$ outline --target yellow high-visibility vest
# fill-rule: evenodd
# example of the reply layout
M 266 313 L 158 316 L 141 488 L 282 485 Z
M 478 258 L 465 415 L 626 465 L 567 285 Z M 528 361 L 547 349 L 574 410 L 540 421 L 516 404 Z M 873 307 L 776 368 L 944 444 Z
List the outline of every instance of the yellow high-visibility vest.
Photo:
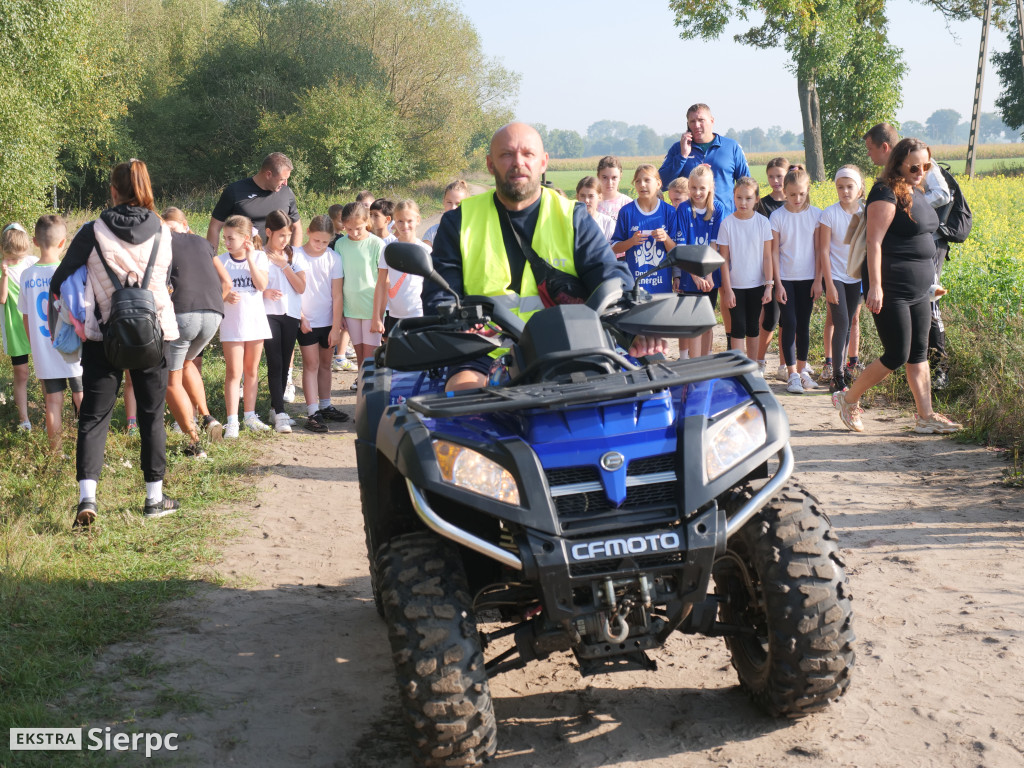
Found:
M 463 200 L 460 207 L 461 217 L 460 244 L 462 256 L 463 286 L 465 295 L 506 296 L 501 303 L 524 319 L 542 307 L 533 273 L 528 260 L 524 266 L 519 294 L 509 288 L 512 276 L 493 192 L 486 192 Z M 530 245 L 538 256 L 553 267 L 572 276 L 578 276 L 574 264 L 574 247 L 575 237 L 573 218 L 575 203 L 546 188 L 542 188 L 537 223 Z

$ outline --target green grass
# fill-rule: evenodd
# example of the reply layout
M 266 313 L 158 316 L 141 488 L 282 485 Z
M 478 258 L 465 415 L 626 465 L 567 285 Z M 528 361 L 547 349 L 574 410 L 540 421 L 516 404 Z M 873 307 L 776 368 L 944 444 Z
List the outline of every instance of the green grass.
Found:
M 187 438 L 174 434 L 168 436 L 167 493 L 182 502 L 181 513 L 149 522 L 141 517 L 145 488 L 139 467 L 139 439 L 126 433 L 123 406 L 117 406 L 107 442 L 104 469 L 97 496 L 100 508 L 98 521 L 88 532 L 72 532 L 71 523 L 78 497 L 74 460 L 49 451 L 42 419 L 40 386 L 30 381 L 30 415 L 35 429 L 29 434 L 14 431 L 17 415 L 13 404 L 9 358 L 0 361 L 0 379 L 7 403 L 0 406 L 0 453 L 6 458 L 0 467 L 0 731 L 10 727 L 70 727 L 84 724 L 104 713 L 102 694 L 92 695 L 86 713 L 63 700 L 69 691 L 93 685 L 92 662 L 105 646 L 139 637 L 152 627 L 167 602 L 185 596 L 211 575 L 218 544 L 231 531 L 231 515 L 213 511 L 254 497 L 252 476 L 261 438 L 245 435 L 239 440 L 210 447 L 208 462 L 187 459 L 179 453 Z M 223 414 L 223 359 L 212 349 L 205 357 L 204 375 L 213 412 Z M 127 658 L 117 675 L 148 678 L 159 673 L 151 656 L 142 654 Z M 161 700 L 167 708 L 198 706 L 192 693 L 167 691 Z M 68 405 L 65 414 L 63 454 L 74 457 L 75 430 Z M 55 765 L 54 753 L 23 753 L 19 765 Z

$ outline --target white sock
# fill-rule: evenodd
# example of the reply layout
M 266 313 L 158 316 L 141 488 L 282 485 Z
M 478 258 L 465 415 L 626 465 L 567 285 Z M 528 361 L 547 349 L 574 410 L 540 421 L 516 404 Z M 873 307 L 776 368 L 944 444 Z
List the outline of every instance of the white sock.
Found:
M 307 404 L 307 416 L 311 416 L 318 411 L 318 406 L 315 404 Z
M 331 403 L 330 397 L 325 399 L 319 399 L 319 408 L 322 409 L 329 407 Z
M 238 423 L 238 418 L 237 414 L 232 414 L 234 415 L 228 415 L 227 418 L 227 424 L 234 424 Z
M 248 412 L 244 412 L 244 420 L 248 420 L 256 417 L 255 411 L 246 411 Z
M 162 488 L 163 481 L 161 479 L 160 481 L 146 482 L 146 498 L 147 502 L 161 501 L 163 497 Z
M 684 350 L 680 350 L 679 360 L 680 359 L 682 360 L 689 359 L 689 350 L 687 349 L 682 349 Z
M 94 500 L 96 496 L 97 486 L 98 481 L 94 479 L 84 479 L 79 481 L 80 497 L 80 502 L 86 500 Z
M 289 368 L 287 376 L 287 384 L 289 385 L 293 385 L 292 370 L 292 368 Z

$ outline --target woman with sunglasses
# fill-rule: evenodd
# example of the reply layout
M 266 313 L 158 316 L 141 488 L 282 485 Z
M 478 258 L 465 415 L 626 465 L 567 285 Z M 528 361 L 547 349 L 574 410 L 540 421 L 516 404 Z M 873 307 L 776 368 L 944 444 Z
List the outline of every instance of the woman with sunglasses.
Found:
M 958 431 L 962 426 L 933 411 L 927 351 L 931 316 L 931 288 L 934 277 L 934 232 L 938 226 L 938 216 L 925 198 L 921 185 L 932 164 L 929 147 L 918 139 L 906 138 L 896 144 L 867 199 L 866 305 L 873 314 L 884 354 L 866 368 L 850 388 L 833 394 L 833 402 L 846 426 L 857 433 L 864 430 L 859 402 L 864 392 L 882 381 L 893 371 L 906 364 L 906 376 L 916 404 L 914 431 L 923 434 L 947 434 Z

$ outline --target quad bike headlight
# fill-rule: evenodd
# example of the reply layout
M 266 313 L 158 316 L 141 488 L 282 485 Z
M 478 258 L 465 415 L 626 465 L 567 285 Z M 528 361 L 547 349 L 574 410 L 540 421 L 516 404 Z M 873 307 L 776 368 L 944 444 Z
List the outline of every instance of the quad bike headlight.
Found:
M 704 436 L 704 446 L 705 468 L 708 481 L 714 480 L 733 467 L 764 444 L 766 440 L 766 429 L 763 413 L 755 404 L 751 403 L 744 408 L 738 410 L 718 420 L 707 429 Z
M 444 440 L 433 440 L 432 445 L 444 481 L 463 489 L 510 504 L 519 505 L 520 497 L 515 479 L 508 470 L 478 452 L 463 446 Z

